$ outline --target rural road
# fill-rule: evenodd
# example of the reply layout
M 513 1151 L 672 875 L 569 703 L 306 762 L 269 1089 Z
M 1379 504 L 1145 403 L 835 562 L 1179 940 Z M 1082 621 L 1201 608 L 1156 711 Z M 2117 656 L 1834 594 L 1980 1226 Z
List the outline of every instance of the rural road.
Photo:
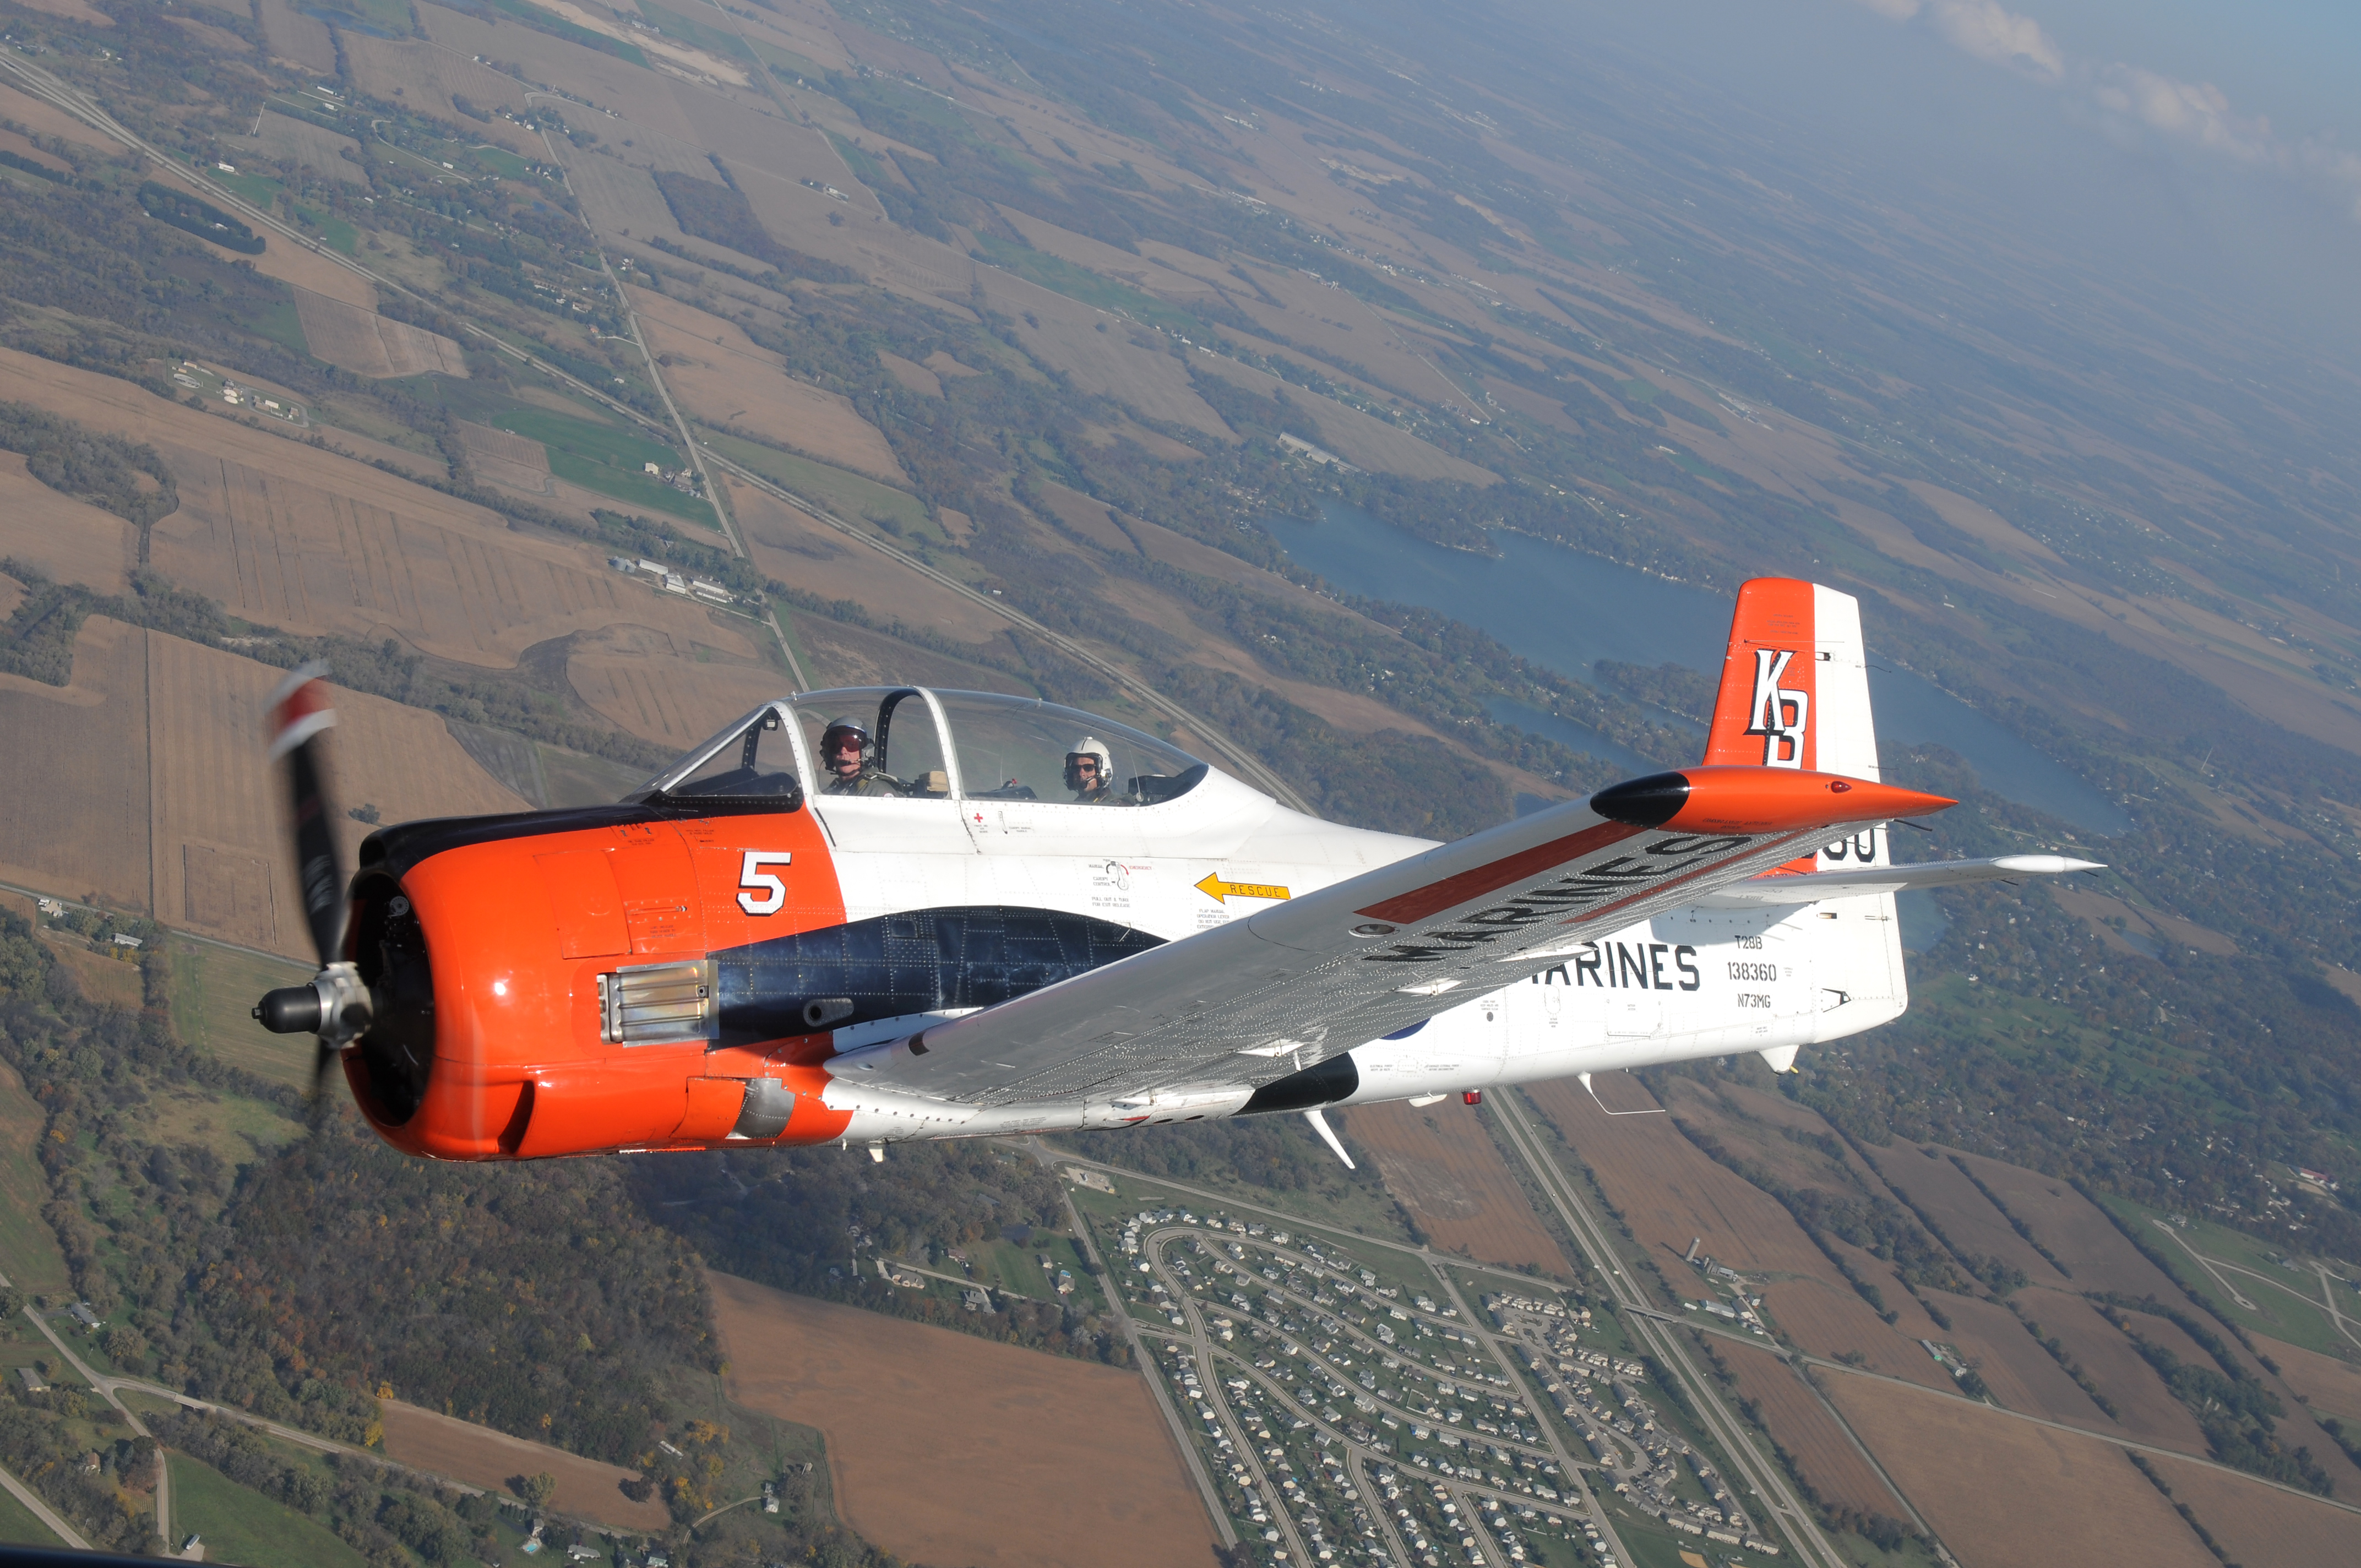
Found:
M 82 1538 L 35 1494 L 13 1475 L 0 1468 L 0 1486 L 30 1511 L 67 1545 L 77 1550 L 91 1551 L 90 1543 Z
M 1095 1276 L 1108 1297 L 1109 1310 L 1123 1326 L 1137 1365 L 1169 1427 L 1180 1458 L 1197 1486 L 1224 1549 L 1237 1545 L 1237 1539 L 1213 1479 L 1197 1453 L 1190 1431 L 1159 1376 L 1149 1367 L 1150 1354 L 1131 1314 L 1115 1299 L 1112 1270 L 1098 1254 L 1090 1231 L 1063 1180 L 1057 1183 L 1071 1225 L 1087 1260 L 1098 1268 Z M 1037 1139 L 1025 1141 L 1026 1151 L 1045 1166 L 1050 1163 L 1049 1151 Z
M 121 1400 L 111 1385 L 122 1380 L 102 1377 L 75 1354 L 40 1310 L 28 1303 L 23 1310 L 64 1358 L 122 1416 L 136 1434 L 155 1441 L 144 1422 Z M 170 1511 L 170 1467 L 159 1450 L 157 1456 L 156 1518 L 158 1535 L 170 1550 L 171 1540 Z

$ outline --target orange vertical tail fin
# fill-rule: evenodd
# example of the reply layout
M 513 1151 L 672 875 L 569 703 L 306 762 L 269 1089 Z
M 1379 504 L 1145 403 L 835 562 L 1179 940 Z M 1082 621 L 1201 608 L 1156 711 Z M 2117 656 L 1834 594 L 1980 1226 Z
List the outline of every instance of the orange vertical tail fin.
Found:
M 1705 763 L 1813 770 L 1874 781 L 1881 779 L 1857 600 L 1836 590 L 1796 579 L 1762 578 L 1745 582 L 1739 592 L 1705 754 Z M 1861 836 L 1859 859 L 1874 858 L 1883 831 Z M 1802 859 L 1781 870 L 1814 870 L 1815 859 Z M 1830 846 L 1818 859 L 1835 859 L 1838 846 Z

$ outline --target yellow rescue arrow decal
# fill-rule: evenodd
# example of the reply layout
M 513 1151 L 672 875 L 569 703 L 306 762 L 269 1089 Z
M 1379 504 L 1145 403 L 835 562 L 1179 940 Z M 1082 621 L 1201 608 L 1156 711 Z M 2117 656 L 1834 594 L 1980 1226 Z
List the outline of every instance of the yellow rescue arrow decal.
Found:
M 1211 873 L 1194 885 L 1217 902 L 1225 903 L 1229 896 L 1272 900 L 1288 900 L 1290 896 L 1290 890 L 1285 886 L 1229 882 Z

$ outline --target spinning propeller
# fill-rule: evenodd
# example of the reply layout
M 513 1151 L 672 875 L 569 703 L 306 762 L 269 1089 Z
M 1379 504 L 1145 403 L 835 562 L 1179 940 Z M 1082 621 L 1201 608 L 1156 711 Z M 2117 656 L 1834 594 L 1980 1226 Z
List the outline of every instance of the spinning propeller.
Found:
M 273 694 L 269 708 L 273 737 L 269 754 L 287 761 L 298 876 L 305 914 L 321 969 L 309 983 L 269 991 L 252 1011 L 252 1016 L 275 1034 L 313 1033 L 318 1040 L 313 1088 L 315 1113 L 324 1106 L 324 1090 L 330 1065 L 370 1026 L 372 998 L 354 962 L 343 957 L 346 917 L 346 880 L 339 861 L 318 749 L 322 734 L 337 721 L 324 681 L 326 665 L 314 662 L 297 668 Z

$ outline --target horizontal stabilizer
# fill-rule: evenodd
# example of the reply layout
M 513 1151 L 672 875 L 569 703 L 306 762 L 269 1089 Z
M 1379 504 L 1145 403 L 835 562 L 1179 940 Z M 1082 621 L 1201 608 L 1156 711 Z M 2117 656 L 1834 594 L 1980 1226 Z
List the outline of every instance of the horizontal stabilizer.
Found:
M 2033 876 L 2050 876 L 2104 868 L 2103 864 L 2053 855 L 2036 854 L 1796 874 L 1766 876 L 1722 886 L 1695 901 L 1699 907 L 1730 908 L 1800 905 L 1830 899 Z

